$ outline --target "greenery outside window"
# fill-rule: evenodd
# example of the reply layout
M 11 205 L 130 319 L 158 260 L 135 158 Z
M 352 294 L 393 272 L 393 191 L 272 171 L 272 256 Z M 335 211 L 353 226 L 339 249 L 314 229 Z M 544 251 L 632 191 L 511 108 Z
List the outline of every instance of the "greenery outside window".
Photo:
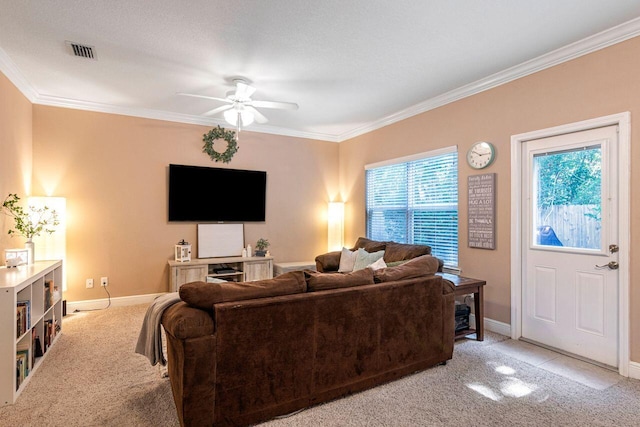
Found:
M 417 155 L 366 166 L 366 219 L 367 237 L 376 240 L 406 243 L 423 244 L 431 246 L 433 255 L 443 260 L 447 267 L 457 267 L 458 263 L 458 156 L 456 146 Z

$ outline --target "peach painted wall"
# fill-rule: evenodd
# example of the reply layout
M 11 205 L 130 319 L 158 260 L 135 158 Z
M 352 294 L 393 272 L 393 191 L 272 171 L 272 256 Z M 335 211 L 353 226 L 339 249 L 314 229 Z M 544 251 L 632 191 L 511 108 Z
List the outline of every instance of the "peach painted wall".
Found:
M 15 193 L 24 200 L 31 190 L 32 138 L 32 103 L 0 72 L 0 204 L 9 193 Z M 24 239 L 20 237 L 12 237 L 7 235 L 8 229 L 14 226 L 13 220 L 4 215 L 0 215 L 0 254 L 4 255 L 4 250 L 10 248 L 20 248 L 24 246 Z
M 98 283 L 101 276 L 109 276 L 111 296 L 118 297 L 168 291 L 168 260 L 173 258 L 174 245 L 183 238 L 193 244 L 195 256 L 196 223 L 167 223 L 167 170 L 169 163 L 267 171 L 267 217 L 265 223 L 245 223 L 245 238 L 253 247 L 258 237 L 268 238 L 276 261 L 308 260 L 327 250 L 326 203 L 338 190 L 338 144 L 242 131 L 237 154 L 229 164 L 215 163 L 202 150 L 202 136 L 210 127 L 35 105 L 33 109 L 33 179 L 34 193 L 67 197 L 67 260 L 68 290 L 64 296 L 71 301 L 89 300 L 107 297 L 100 285 L 86 290 L 85 279 L 92 278 Z M 222 203 L 232 203 L 237 195 L 225 193 L 225 182 L 215 183 L 193 183 L 202 187 L 203 196 L 213 190 L 219 192 Z
M 510 139 L 512 135 L 622 112 L 630 111 L 632 120 L 631 163 L 631 242 L 640 241 L 640 198 L 634 197 L 640 190 L 640 169 L 636 166 L 640 160 L 640 134 L 637 130 L 640 107 L 640 38 L 636 38 L 430 111 L 344 142 L 340 144 L 340 160 L 341 190 L 347 203 L 346 218 L 346 242 L 353 242 L 359 236 L 365 234 L 364 166 L 367 164 L 423 152 L 447 146 L 457 145 L 459 154 L 459 214 L 459 263 L 465 275 L 484 278 L 488 283 L 485 290 L 485 315 L 489 318 L 510 324 L 510 254 L 511 246 L 510 225 L 511 157 Z M 466 199 L 467 177 L 478 173 L 467 166 L 465 156 L 472 143 L 484 140 L 495 143 L 498 153 L 495 163 L 482 172 L 497 173 L 497 250 L 468 249 L 466 221 L 467 213 Z M 632 247 L 630 280 L 631 296 L 631 359 L 640 362 L 640 311 L 632 308 L 640 305 L 640 258 Z

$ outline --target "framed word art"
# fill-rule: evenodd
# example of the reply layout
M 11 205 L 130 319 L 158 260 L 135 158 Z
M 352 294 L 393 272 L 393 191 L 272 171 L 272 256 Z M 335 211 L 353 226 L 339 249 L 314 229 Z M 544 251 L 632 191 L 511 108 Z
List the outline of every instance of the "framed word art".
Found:
M 495 249 L 495 205 L 496 173 L 476 175 L 468 177 L 468 246 L 472 248 L 491 249 Z

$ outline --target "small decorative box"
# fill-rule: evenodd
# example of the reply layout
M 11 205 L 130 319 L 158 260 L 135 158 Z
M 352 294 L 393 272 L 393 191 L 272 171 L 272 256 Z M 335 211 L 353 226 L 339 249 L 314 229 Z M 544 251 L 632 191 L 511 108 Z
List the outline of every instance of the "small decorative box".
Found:
M 5 263 L 7 267 L 16 267 L 22 265 L 26 265 L 28 262 L 28 249 L 5 249 Z

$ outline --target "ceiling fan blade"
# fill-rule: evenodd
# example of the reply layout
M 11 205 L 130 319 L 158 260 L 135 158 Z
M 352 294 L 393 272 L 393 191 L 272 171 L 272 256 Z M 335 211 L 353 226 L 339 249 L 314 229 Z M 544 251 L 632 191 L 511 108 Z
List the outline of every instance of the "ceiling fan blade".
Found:
M 253 100 L 249 104 L 255 107 L 268 108 L 277 109 L 296 110 L 300 107 L 295 103 L 286 102 L 270 101 L 257 101 Z
M 205 116 L 212 116 L 221 112 L 234 108 L 233 105 L 224 105 L 211 110 L 206 112 L 201 115 Z
M 237 82 L 236 85 L 236 92 L 235 94 L 237 98 L 244 99 L 249 99 L 251 96 L 256 90 L 255 88 L 243 82 Z
M 188 93 L 176 92 L 177 95 L 193 97 L 206 99 L 220 101 L 230 103 L 234 102 L 228 99 L 215 97 L 203 95 L 193 94 Z
M 261 124 L 267 123 L 268 119 L 261 113 L 255 108 L 249 105 L 245 105 L 245 109 L 251 112 L 254 116 L 255 117 L 255 121 Z

